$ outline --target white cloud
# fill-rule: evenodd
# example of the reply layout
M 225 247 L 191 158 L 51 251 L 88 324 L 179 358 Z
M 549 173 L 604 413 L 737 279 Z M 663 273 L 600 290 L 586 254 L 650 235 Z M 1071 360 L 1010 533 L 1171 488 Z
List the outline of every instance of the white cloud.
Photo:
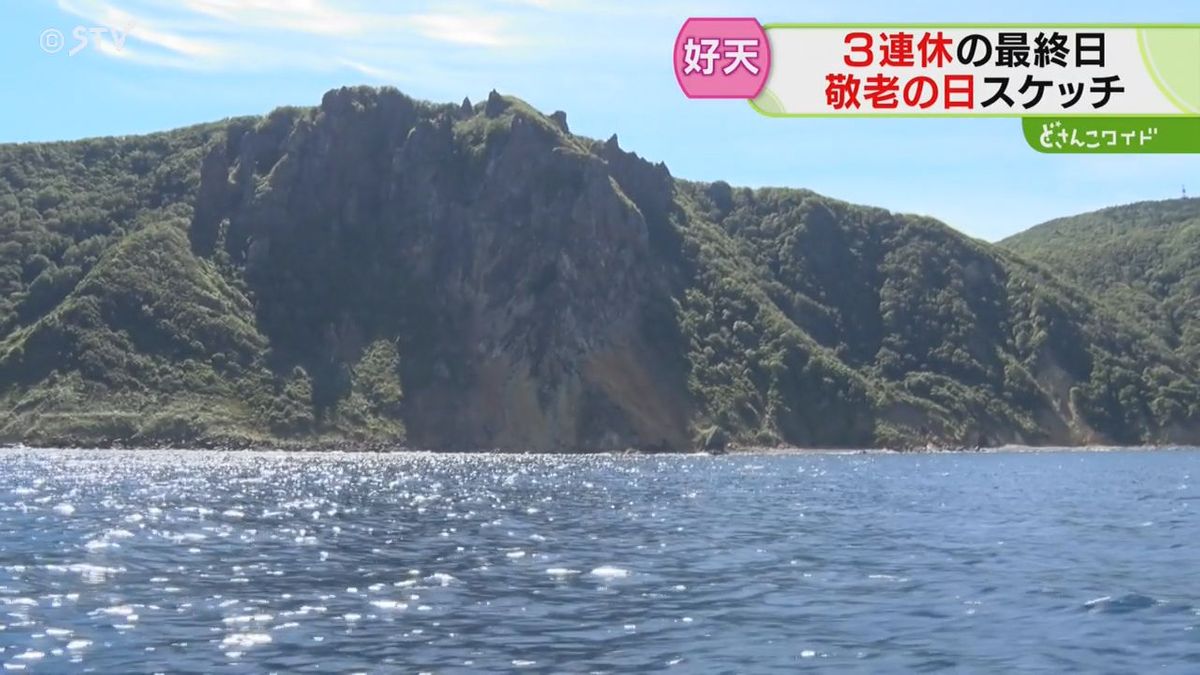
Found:
M 223 49 L 216 43 L 186 36 L 159 28 L 156 21 L 144 15 L 136 15 L 101 0 L 59 0 L 59 8 L 93 24 L 128 33 L 126 47 L 121 49 L 105 48 L 104 43 L 100 43 L 102 53 L 118 58 L 125 54 L 130 42 L 142 42 L 181 56 L 196 59 L 212 59 L 220 57 Z
M 511 33 L 506 31 L 506 21 L 496 17 L 473 15 L 440 14 L 419 14 L 408 17 L 408 21 L 414 26 L 421 35 L 429 39 L 465 45 L 489 47 L 498 47 L 512 45 L 518 42 Z
M 587 72 L 592 86 L 620 91 L 626 78 L 616 70 L 637 69 L 661 57 L 681 17 L 689 15 L 679 0 L 657 4 L 640 1 L 605 3 L 571 0 L 418 0 L 400 3 L 383 0 L 56 0 L 60 8 L 90 26 L 134 22 L 136 27 L 122 50 L 104 49 L 96 52 L 128 67 L 235 75 L 315 76 L 327 82 L 356 81 L 393 85 L 429 98 L 451 97 L 498 87 L 529 93 L 529 82 L 574 82 L 580 72 Z
M 375 81 L 390 83 L 401 81 L 406 78 L 399 72 L 374 66 L 364 63 L 347 59 L 342 59 L 339 63 Z
M 319 0 L 183 0 L 182 6 L 192 11 L 241 27 L 331 35 L 355 35 L 369 28 L 368 16 L 332 7 Z
M 319 71 L 347 68 L 376 80 L 401 81 L 395 64 L 417 62 L 423 66 L 434 66 L 482 51 L 508 51 L 534 43 L 532 36 L 545 28 L 527 7 L 461 4 L 398 8 L 390 3 L 368 4 L 361 0 L 334 3 L 329 0 L 58 0 L 59 9 L 93 25 L 133 29 L 124 49 L 102 48 L 101 54 L 135 64 L 176 69 L 242 72 L 270 70 Z M 562 0 L 519 0 L 541 6 Z

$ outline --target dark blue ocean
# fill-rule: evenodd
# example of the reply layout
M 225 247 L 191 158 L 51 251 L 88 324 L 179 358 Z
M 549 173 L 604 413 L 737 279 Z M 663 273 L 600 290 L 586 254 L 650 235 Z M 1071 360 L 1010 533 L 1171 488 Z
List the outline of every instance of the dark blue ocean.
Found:
M 541 672 L 788 672 L 805 669 L 846 672 L 1200 672 L 1200 450 L 899 455 L 841 454 L 702 456 L 557 456 L 0 450 L 0 664 L 24 672 Z

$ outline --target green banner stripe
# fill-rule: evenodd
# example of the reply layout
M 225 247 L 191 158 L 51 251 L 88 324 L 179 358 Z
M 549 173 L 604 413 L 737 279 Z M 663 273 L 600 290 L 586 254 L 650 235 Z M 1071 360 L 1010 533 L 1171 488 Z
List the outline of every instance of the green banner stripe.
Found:
M 1200 153 L 1200 117 L 1155 116 L 1135 117 L 1038 117 L 1022 117 L 1023 133 L 1029 145 L 1040 152 L 1057 154 L 1160 153 Z

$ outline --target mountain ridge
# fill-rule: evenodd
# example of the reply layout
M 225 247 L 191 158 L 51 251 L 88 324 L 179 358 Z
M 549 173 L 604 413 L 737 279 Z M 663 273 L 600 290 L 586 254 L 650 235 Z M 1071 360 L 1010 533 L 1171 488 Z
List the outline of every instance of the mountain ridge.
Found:
M 1200 397 L 1195 366 L 1122 314 L 1018 254 L 967 237 L 931 219 L 847 204 L 806 191 L 683 181 L 618 144 L 571 135 L 564 114 L 543 115 L 521 101 L 494 93 L 481 103 L 429 104 L 392 90 L 358 87 L 330 91 L 316 108 L 291 108 L 148 136 L 0 147 L 0 228 L 12 235 L 0 249 L 0 439 L 35 443 L 232 444 L 350 442 L 452 449 L 577 450 L 721 448 L 725 443 L 835 447 L 1178 442 L 1200 440 Z
M 1130 203 L 1049 221 L 1002 240 L 999 244 L 1031 259 L 1060 269 L 1065 278 L 1095 290 L 1106 303 L 1132 320 L 1150 327 L 1152 332 L 1184 358 L 1195 361 L 1200 358 L 1200 270 L 1194 262 L 1200 258 L 1200 200 L 1183 198 Z

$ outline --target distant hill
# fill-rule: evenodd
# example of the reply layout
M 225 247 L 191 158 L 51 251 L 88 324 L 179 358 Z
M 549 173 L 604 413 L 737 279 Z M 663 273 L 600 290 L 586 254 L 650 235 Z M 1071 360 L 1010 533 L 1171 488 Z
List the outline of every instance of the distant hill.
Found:
M 546 116 L 515 99 L 493 93 L 484 103 L 455 105 L 418 102 L 392 89 L 346 88 L 327 93 L 320 105 L 138 137 L 0 146 L 0 440 L 32 443 L 217 445 L 354 443 L 446 449 L 581 450 L 714 448 L 729 443 L 812 447 L 1200 442 L 1200 378 L 1196 360 L 1117 303 L 1061 275 L 1066 265 L 1032 263 L 1022 254 L 974 240 L 930 219 L 852 205 L 802 190 L 744 188 L 687 182 L 621 148 L 615 136 L 604 142 L 572 135 L 562 112 Z
M 1106 305 L 1159 337 L 1183 358 L 1193 363 L 1200 361 L 1200 199 L 1176 199 L 1118 206 L 1076 216 L 1053 220 L 1006 239 L 1000 245 L 1046 265 L 1099 296 Z

